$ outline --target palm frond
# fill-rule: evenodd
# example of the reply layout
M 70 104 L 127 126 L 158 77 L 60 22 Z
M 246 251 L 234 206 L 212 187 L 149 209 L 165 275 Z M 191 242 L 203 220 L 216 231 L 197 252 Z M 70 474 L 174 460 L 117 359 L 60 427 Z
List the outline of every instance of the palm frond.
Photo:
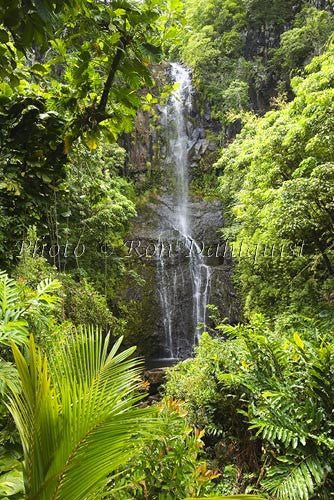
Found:
M 151 414 L 153 410 L 137 408 L 136 404 L 139 399 L 137 391 L 139 374 L 141 369 L 138 360 L 130 358 L 134 348 L 118 353 L 119 341 L 109 353 L 109 336 L 104 341 L 100 332 L 91 328 L 79 332 L 68 339 L 56 359 L 52 359 L 50 367 L 35 345 L 32 337 L 29 343 L 29 362 L 14 344 L 13 351 L 23 389 L 21 394 L 12 394 L 10 408 L 21 436 L 25 459 L 25 476 L 26 498 L 30 500 L 76 500 L 83 499 L 104 484 L 108 475 L 131 458 L 152 425 Z

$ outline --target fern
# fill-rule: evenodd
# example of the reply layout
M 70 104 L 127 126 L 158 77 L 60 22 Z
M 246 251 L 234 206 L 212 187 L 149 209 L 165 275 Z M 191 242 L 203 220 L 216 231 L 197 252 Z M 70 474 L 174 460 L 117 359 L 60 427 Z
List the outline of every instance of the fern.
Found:
M 319 459 L 312 456 L 310 456 L 296 463 L 289 457 L 280 457 L 281 464 L 270 468 L 267 474 L 267 478 L 261 482 L 264 490 L 274 495 L 279 499 L 290 500 L 308 500 L 310 496 L 314 493 L 316 487 L 321 485 L 325 479 L 327 471 L 322 465 Z
M 251 425 L 248 429 L 258 429 L 256 435 L 261 435 L 263 439 L 265 439 L 270 442 L 277 440 L 281 441 L 287 448 L 290 444 L 294 450 L 299 444 L 306 445 L 306 434 L 290 430 L 286 427 L 281 425 L 274 424 L 267 421 L 253 420 Z
M 20 306 L 19 295 L 17 284 L 14 280 L 9 278 L 6 273 L 0 271 L 0 344 L 9 346 L 11 341 L 21 344 L 25 342 L 28 336 L 27 323 L 23 317 L 24 313 L 24 308 Z
M 206 498 L 211 498 L 211 500 L 264 500 L 264 496 L 255 495 L 241 494 L 239 495 L 235 495 L 214 497 L 196 498 L 187 498 L 184 500 L 206 500 Z
M 43 301 L 49 304 L 51 303 L 55 303 L 60 301 L 60 298 L 52 294 L 61 287 L 61 283 L 59 281 L 48 278 L 44 280 L 38 284 L 37 289 L 36 299 L 40 301 Z
M 12 279 L 10 279 L 6 273 L 0 270 L 0 317 L 5 317 L 6 313 L 8 314 L 8 311 L 15 310 L 19 301 L 19 296 L 16 282 Z
M 19 389 L 19 384 L 17 371 L 15 367 L 10 363 L 0 359 L 0 395 L 4 394 L 7 387 L 9 387 L 13 393 Z
M 28 337 L 28 332 L 27 323 L 24 319 L 20 320 L 16 319 L 18 320 L 2 322 L 0 325 L 0 344 L 10 346 L 12 341 L 20 345 L 26 342 Z
M 21 345 L 27 342 L 29 331 L 28 319 L 34 316 L 39 318 L 40 322 L 44 320 L 43 309 L 59 301 L 58 297 L 51 294 L 61 286 L 58 281 L 47 279 L 38 284 L 37 290 L 32 290 L 28 287 L 24 287 L 25 297 L 22 298 L 22 289 L 18 283 L 12 279 L 4 272 L 0 270 L 0 345 L 5 346 L 10 346 L 12 342 Z M 0 358 L 0 393 L 4 393 L 7 385 L 13 389 L 17 383 L 16 376 L 16 372 L 10 364 Z
M 211 402 L 210 411 L 204 409 L 210 420 L 211 428 L 223 428 L 223 436 L 231 436 L 230 430 L 238 422 L 243 431 L 234 435 L 239 450 L 244 450 L 248 466 L 248 451 L 245 447 L 245 428 L 250 430 L 249 436 L 261 449 L 259 474 L 256 484 L 277 500 L 305 500 L 311 498 L 326 500 L 331 497 L 326 494 L 334 491 L 333 457 L 334 441 L 333 407 L 334 393 L 334 346 L 331 333 L 321 337 L 313 328 L 302 333 L 281 331 L 272 333 L 265 325 L 252 324 L 228 328 L 228 338 L 223 346 L 217 342 L 216 354 L 210 345 L 210 352 L 204 343 L 200 345 L 198 359 L 186 369 L 193 376 L 194 370 L 201 369 L 201 364 L 216 355 L 219 359 L 219 369 L 214 380 L 214 385 L 221 394 L 219 411 L 225 411 L 224 422 L 215 420 L 214 407 L 215 401 Z M 181 397 L 194 403 L 193 393 L 198 394 L 190 387 Z M 198 412 L 203 410 L 202 400 L 194 405 Z M 212 382 L 207 376 L 203 381 L 203 389 Z M 234 401 L 235 407 L 227 406 L 226 401 Z M 175 376 L 175 384 L 180 382 Z M 185 377 L 184 388 L 188 381 Z M 220 439 L 210 435 L 212 439 Z

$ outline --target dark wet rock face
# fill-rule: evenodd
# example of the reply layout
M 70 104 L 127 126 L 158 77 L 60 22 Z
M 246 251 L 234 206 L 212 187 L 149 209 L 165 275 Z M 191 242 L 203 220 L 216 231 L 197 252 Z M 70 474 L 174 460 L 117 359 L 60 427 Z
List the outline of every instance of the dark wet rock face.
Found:
M 172 220 L 173 208 L 173 197 L 167 193 L 163 193 L 148 204 L 138 216 L 134 225 L 132 236 L 134 240 L 133 252 L 141 263 L 145 262 L 146 269 L 141 269 L 142 275 L 151 282 L 150 288 L 153 292 L 151 299 L 151 309 L 145 313 L 155 321 L 153 337 L 154 346 L 153 353 L 154 357 L 168 358 L 170 354 L 166 349 L 166 333 L 164 329 L 165 318 L 161 310 L 161 285 L 159 272 L 160 254 L 165 251 L 164 265 L 166 269 L 166 280 L 165 285 L 170 292 L 169 297 L 169 305 L 171 316 L 173 336 L 173 350 L 179 358 L 184 359 L 192 354 L 194 343 L 193 298 L 194 293 L 189 264 L 190 256 L 190 251 L 197 252 L 195 245 L 190 250 L 180 238 L 178 232 L 173 226 Z M 190 201 L 188 206 L 192 223 L 192 236 L 204 254 L 203 263 L 210 267 L 210 287 L 207 303 L 215 304 L 218 308 L 222 317 L 229 317 L 232 322 L 236 322 L 238 318 L 238 310 L 236 297 L 231 283 L 232 265 L 230 258 L 224 257 L 225 245 L 219 235 L 223 224 L 222 207 L 219 201 L 203 201 Z M 153 312 L 159 310 L 157 318 Z M 136 247 L 140 241 L 140 248 Z
M 174 203 L 173 196 L 166 190 L 162 189 L 160 194 L 147 203 L 144 210 L 137 216 L 132 233 L 132 237 L 148 240 L 150 239 L 158 241 L 160 235 L 165 239 L 177 239 L 178 233 L 173 223 Z M 223 226 L 223 211 L 221 202 L 217 200 L 210 201 L 200 200 L 189 200 L 188 204 L 188 208 L 192 223 L 192 236 L 195 240 L 200 242 L 203 240 L 207 243 L 213 242 L 218 242 L 220 238 L 220 233 Z

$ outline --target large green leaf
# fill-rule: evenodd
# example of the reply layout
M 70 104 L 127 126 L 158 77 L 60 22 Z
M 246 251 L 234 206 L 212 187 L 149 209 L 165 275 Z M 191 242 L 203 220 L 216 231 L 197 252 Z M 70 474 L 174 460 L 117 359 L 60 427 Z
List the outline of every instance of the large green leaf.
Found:
M 21 470 L 14 469 L 0 476 L 0 497 L 3 498 L 3 496 L 11 496 L 21 492 L 23 492 L 23 476 Z

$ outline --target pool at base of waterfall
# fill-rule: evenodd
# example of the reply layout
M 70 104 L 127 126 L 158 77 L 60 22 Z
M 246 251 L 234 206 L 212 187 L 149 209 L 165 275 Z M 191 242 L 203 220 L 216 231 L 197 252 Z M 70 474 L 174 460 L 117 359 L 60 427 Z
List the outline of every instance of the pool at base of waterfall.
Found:
M 158 358 L 148 359 L 145 364 L 145 369 L 150 370 L 160 368 L 167 368 L 173 366 L 179 362 L 182 361 L 180 358 L 170 358 L 166 357 L 168 358 Z

